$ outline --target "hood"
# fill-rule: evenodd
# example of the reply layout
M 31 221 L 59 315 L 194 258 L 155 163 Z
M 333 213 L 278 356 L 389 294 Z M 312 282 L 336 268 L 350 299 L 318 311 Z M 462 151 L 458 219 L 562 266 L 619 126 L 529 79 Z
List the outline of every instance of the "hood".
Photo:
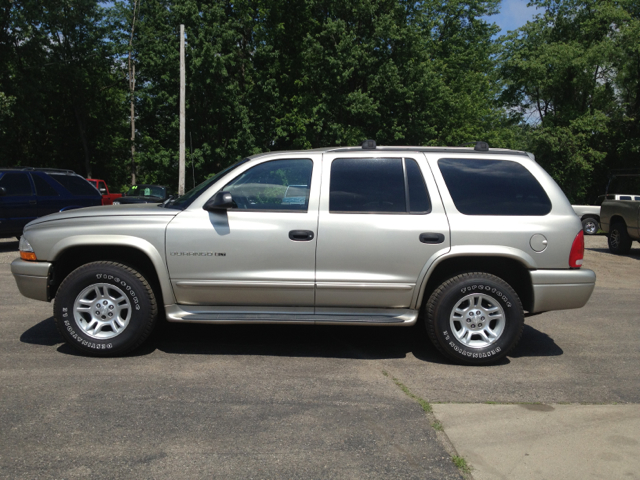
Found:
M 100 217 L 144 216 L 167 216 L 172 217 L 181 212 L 181 210 L 163 208 L 157 204 L 146 203 L 148 204 L 140 204 L 101 206 L 90 207 L 74 209 L 56 213 L 40 217 L 28 223 L 27 226 L 35 225 L 47 222 L 77 218 Z

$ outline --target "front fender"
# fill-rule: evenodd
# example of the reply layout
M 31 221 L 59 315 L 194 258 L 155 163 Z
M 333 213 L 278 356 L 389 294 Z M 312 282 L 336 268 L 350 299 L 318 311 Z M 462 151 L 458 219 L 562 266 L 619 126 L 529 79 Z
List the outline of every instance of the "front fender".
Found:
M 74 235 L 60 240 L 54 244 L 50 251 L 50 257 L 54 260 L 60 257 L 63 252 L 70 248 L 77 247 L 106 246 L 116 246 L 121 247 L 134 248 L 140 251 L 148 257 L 152 263 L 156 271 L 162 292 L 164 304 L 167 305 L 176 303 L 168 272 L 164 258 L 164 254 L 158 251 L 154 245 L 145 239 L 133 236 L 123 235 Z

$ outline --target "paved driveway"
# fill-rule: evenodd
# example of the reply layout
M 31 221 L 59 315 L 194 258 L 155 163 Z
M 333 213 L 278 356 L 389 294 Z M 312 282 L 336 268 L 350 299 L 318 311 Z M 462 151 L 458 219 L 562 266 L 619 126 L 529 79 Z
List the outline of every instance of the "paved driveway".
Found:
M 0 478 L 132 478 L 210 477 L 215 478 L 461 478 L 449 457 L 452 452 L 445 436 L 430 427 L 435 417 L 425 414 L 419 404 L 400 390 L 399 382 L 417 396 L 432 403 L 445 402 L 640 403 L 640 301 L 640 249 L 635 248 L 627 258 L 609 255 L 604 237 L 588 237 L 585 267 L 596 270 L 599 284 L 585 309 L 530 316 L 517 351 L 500 365 L 474 368 L 451 365 L 431 348 L 421 325 L 407 329 L 351 327 L 162 325 L 141 350 L 126 358 L 96 359 L 78 356 L 61 342 L 53 324 L 50 305 L 20 297 L 8 267 L 16 255 L 17 241 L 0 241 L 0 426 Z

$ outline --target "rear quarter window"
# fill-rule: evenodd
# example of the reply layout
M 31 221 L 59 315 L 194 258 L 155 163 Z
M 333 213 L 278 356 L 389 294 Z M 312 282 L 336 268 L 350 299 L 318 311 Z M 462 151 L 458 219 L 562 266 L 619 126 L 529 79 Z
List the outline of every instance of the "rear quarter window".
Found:
M 504 160 L 478 159 L 445 159 L 438 160 L 439 168 L 456 207 L 464 215 L 532 216 L 542 216 L 548 214 L 551 210 L 551 202 L 543 188 L 532 174 L 522 165 L 516 162 Z
M 74 175 L 59 175 L 53 174 L 49 176 L 63 186 L 69 192 L 74 195 L 99 196 L 100 195 L 96 188 L 80 176 Z

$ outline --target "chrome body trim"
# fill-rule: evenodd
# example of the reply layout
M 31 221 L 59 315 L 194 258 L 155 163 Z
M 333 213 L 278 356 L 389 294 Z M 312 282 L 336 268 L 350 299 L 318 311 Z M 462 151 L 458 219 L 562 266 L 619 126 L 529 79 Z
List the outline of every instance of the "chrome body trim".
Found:
M 249 308 L 245 307 L 197 306 L 177 305 L 165 306 L 167 320 L 171 322 L 200 323 L 235 324 L 298 324 L 351 325 L 396 325 L 409 326 L 414 325 L 417 320 L 419 312 L 415 310 L 399 309 L 347 309 L 343 310 L 331 309 L 318 309 L 315 314 L 313 309 L 296 307 Z

